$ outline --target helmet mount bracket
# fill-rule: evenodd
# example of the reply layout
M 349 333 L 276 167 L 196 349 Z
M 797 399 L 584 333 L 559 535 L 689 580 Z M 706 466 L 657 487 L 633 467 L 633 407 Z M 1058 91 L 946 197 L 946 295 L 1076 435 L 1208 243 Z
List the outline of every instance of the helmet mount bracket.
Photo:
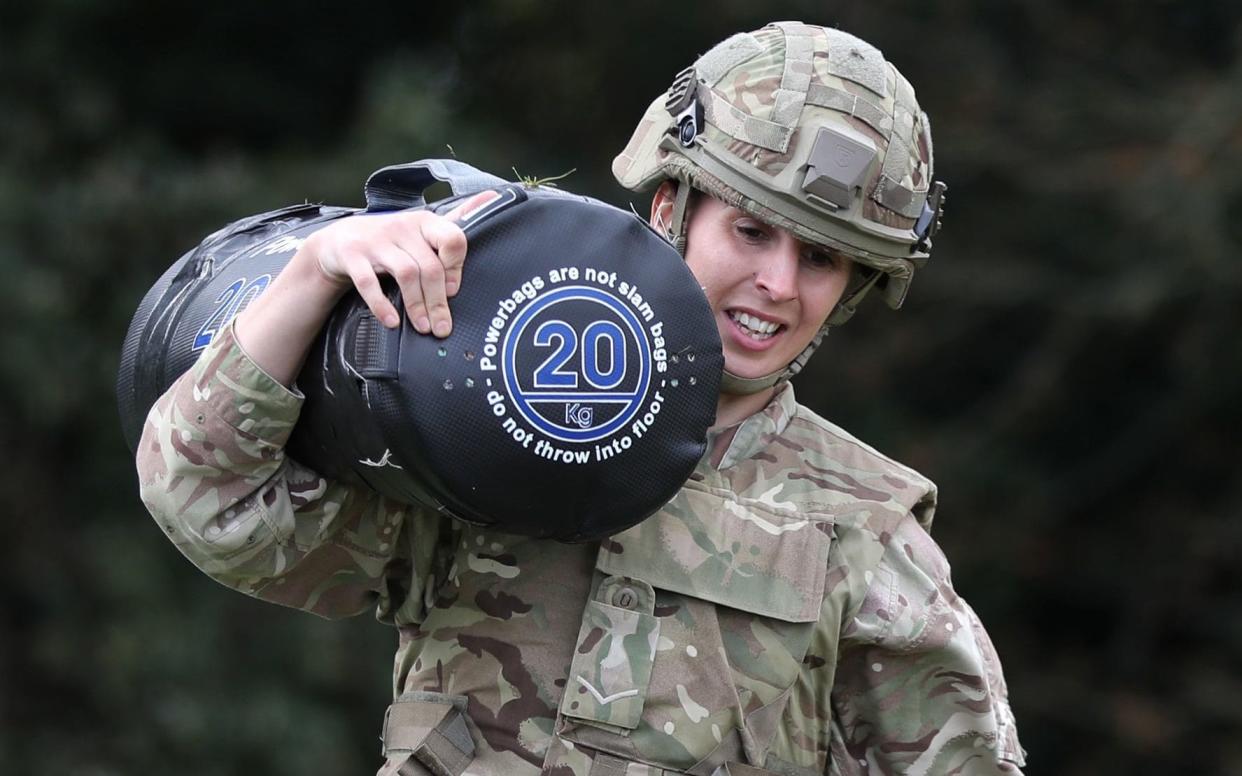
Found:
M 703 131 L 705 118 L 703 106 L 697 95 L 698 81 L 694 67 L 690 66 L 679 73 L 670 87 L 665 105 L 666 109 L 673 117 L 672 131 L 676 133 L 678 141 L 682 147 L 687 148 L 693 145 L 696 137 Z
M 942 221 L 944 203 L 946 199 L 947 185 L 940 181 L 934 181 L 915 227 L 915 232 L 919 235 L 919 239 L 915 246 L 915 251 L 930 253 L 930 239 L 939 231 Z

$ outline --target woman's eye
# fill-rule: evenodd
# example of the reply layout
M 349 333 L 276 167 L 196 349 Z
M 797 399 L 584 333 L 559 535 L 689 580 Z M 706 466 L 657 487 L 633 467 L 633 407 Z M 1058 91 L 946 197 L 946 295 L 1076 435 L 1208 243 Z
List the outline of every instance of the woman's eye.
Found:
M 834 269 L 841 265 L 841 260 L 836 254 L 823 251 L 811 251 L 805 257 L 805 261 L 813 267 L 823 269 Z
M 735 225 L 737 232 L 743 237 L 749 240 L 759 240 L 766 236 L 765 230 L 761 227 L 746 223 L 740 223 Z

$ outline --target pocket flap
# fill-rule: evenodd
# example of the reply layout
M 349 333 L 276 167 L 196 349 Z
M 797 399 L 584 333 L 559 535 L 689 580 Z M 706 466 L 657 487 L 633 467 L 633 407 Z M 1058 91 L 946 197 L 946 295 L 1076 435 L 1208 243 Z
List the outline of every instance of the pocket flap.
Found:
M 812 622 L 819 618 L 831 542 L 832 521 L 823 515 L 807 516 L 774 508 L 759 501 L 724 495 L 689 481 L 674 499 L 647 520 L 603 542 L 596 565 L 601 572 L 641 579 L 653 586 L 741 610 L 790 622 Z

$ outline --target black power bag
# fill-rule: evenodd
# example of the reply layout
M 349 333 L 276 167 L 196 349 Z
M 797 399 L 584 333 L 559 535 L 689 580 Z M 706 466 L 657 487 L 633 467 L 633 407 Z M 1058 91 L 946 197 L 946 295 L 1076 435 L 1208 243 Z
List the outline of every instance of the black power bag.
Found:
M 673 496 L 699 461 L 714 414 L 723 360 L 718 333 L 707 300 L 678 253 L 635 215 L 589 198 L 550 188 L 513 184 L 452 160 L 427 160 L 380 169 L 366 181 L 366 209 L 301 204 L 240 220 L 214 233 L 170 267 L 143 298 L 123 345 L 117 388 L 122 427 L 131 450 L 136 450 L 147 411 L 233 317 L 270 284 L 308 235 L 334 221 L 405 209 L 448 210 L 468 195 L 491 188 L 501 195 L 462 222 L 469 243 L 460 292 L 449 302 L 455 328 L 444 340 L 417 333 L 406 319 L 395 283 L 385 287 L 403 317 L 398 329 L 380 326 L 358 295 L 350 291 L 335 308 L 314 344 L 295 384 L 307 397 L 287 449 L 293 458 L 330 478 L 362 485 L 403 503 L 425 506 L 457 519 L 509 533 L 571 541 L 598 539 L 637 524 Z M 454 195 L 428 205 L 422 195 L 437 179 L 449 183 Z

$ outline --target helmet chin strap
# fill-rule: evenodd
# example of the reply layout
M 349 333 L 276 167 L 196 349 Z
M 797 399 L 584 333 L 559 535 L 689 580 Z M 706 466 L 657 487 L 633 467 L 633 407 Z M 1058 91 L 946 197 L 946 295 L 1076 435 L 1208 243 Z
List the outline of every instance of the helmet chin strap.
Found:
M 686 217 L 689 199 L 692 188 L 687 182 L 678 182 L 671 217 L 671 222 L 666 228 L 666 237 L 684 259 L 688 236 L 688 225 L 689 221 Z
M 781 370 L 758 378 L 746 378 L 735 375 L 725 370 L 721 382 L 721 393 L 737 395 L 747 395 L 757 393 L 767 388 L 788 380 L 800 372 L 832 328 L 841 325 L 849 319 L 862 299 L 884 274 L 878 271 L 872 271 L 857 287 L 847 293 L 838 302 L 813 338 L 791 363 Z
M 814 336 L 812 340 L 794 360 L 781 370 L 756 378 L 747 378 L 736 375 L 727 370 L 723 372 L 720 391 L 725 394 L 738 395 L 750 395 L 787 381 L 802 370 L 829 331 L 831 324 L 825 323 Z
M 755 394 L 788 380 L 796 372 L 792 364 L 778 372 L 756 378 L 747 378 L 739 376 L 726 370 L 723 371 L 720 386 L 720 393 L 740 396 Z

